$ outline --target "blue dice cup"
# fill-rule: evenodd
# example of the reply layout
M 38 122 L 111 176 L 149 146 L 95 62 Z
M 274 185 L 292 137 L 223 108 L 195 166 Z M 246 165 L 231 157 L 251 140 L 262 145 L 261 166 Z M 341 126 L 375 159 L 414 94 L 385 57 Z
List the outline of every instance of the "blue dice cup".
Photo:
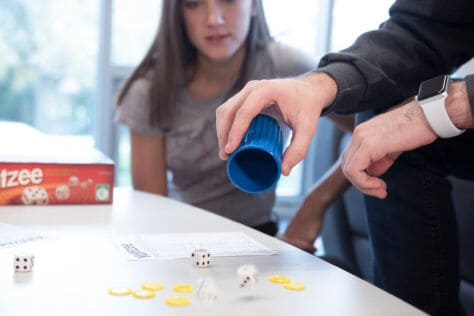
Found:
M 243 191 L 249 193 L 260 193 L 270 189 L 278 182 L 281 172 L 281 161 L 283 146 L 283 136 L 278 121 L 267 115 L 260 114 L 253 119 L 248 130 L 244 135 L 238 148 L 232 153 L 227 162 L 227 172 L 229 180 L 238 188 Z

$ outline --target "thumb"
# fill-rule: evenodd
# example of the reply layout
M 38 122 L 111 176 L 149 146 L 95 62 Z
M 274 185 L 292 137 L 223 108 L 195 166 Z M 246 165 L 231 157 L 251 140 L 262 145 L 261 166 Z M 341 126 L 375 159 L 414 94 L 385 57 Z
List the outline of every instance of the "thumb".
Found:
M 371 164 L 367 169 L 367 173 L 372 176 L 376 176 L 377 177 L 382 175 L 390 168 L 401 153 L 394 153 L 386 156 L 380 160 L 377 161 Z
M 283 156 L 282 163 L 282 174 L 286 176 L 288 175 L 294 166 L 304 159 L 313 137 L 314 136 L 317 124 L 316 123 L 313 127 L 308 124 L 302 124 L 298 127 L 295 126 L 293 130 L 292 140 L 291 141 Z

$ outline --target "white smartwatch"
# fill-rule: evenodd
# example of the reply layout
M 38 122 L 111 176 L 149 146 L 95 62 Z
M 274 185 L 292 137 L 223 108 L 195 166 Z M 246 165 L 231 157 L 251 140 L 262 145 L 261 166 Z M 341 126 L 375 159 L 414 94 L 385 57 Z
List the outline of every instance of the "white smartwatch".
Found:
M 425 81 L 420 84 L 419 91 L 416 100 L 422 109 L 427 120 L 430 126 L 437 135 L 442 138 L 448 138 L 458 136 L 466 130 L 459 129 L 453 124 L 446 110 L 445 104 L 445 100 L 448 94 L 450 79 L 449 75 L 442 75 Z

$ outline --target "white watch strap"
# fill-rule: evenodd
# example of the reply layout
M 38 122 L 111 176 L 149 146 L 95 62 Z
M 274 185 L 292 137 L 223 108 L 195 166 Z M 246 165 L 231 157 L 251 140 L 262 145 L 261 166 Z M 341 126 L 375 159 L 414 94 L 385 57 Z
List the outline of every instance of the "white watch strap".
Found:
M 452 122 L 446 110 L 445 104 L 445 100 L 446 96 L 429 100 L 425 100 L 428 102 L 419 102 L 421 107 L 430 126 L 439 137 L 444 138 L 449 138 L 457 136 L 464 132 L 465 130 L 457 128 Z

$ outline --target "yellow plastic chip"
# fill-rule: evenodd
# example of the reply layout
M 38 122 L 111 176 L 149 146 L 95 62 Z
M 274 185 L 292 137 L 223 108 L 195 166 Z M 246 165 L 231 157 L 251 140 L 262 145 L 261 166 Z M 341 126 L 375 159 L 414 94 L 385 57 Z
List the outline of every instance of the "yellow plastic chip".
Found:
M 110 295 L 119 296 L 123 296 L 130 295 L 132 292 L 130 288 L 122 287 L 117 287 L 113 288 L 110 288 L 108 292 Z
M 177 296 L 173 296 L 171 297 L 166 298 L 165 303 L 171 306 L 185 306 L 189 304 L 190 302 L 189 298 Z
M 293 290 L 297 291 L 306 289 L 305 288 L 305 285 L 303 283 L 297 282 L 291 282 L 283 284 L 284 288 L 288 289 L 289 290 Z
M 289 281 L 291 280 L 287 277 L 282 275 L 271 275 L 273 276 L 269 276 L 268 279 L 270 282 L 282 284 L 291 282 Z
M 156 295 L 154 291 L 142 290 L 137 290 L 133 292 L 133 296 L 136 298 L 142 299 L 146 299 L 155 297 L 155 295 Z
M 163 289 L 164 287 L 163 283 L 159 282 L 144 282 L 141 286 L 142 289 L 150 291 L 159 291 Z
M 185 283 L 181 284 L 177 284 L 173 286 L 173 290 L 176 292 L 183 293 L 188 293 L 192 292 L 193 288 L 194 287 L 190 284 L 186 284 Z

